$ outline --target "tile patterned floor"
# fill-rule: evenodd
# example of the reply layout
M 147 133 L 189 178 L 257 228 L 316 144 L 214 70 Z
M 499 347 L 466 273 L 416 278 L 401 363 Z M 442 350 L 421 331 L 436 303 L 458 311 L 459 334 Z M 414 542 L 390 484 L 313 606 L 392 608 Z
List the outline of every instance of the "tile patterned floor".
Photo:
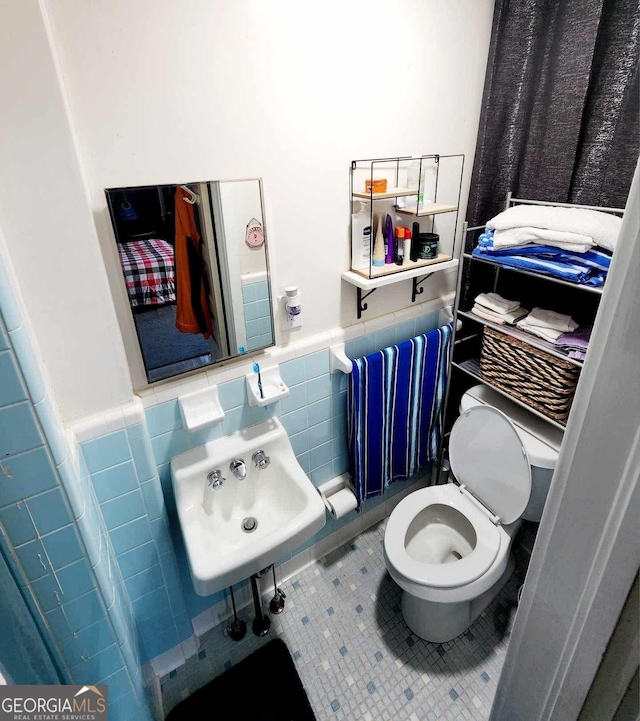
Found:
M 160 680 L 165 713 L 181 699 L 277 635 L 287 643 L 318 720 L 375 721 L 451 721 L 487 719 L 504 659 L 515 612 L 516 591 L 521 581 L 517 573 L 484 613 L 465 634 L 445 644 L 428 643 L 411 634 L 404 623 L 400 609 L 400 590 L 386 573 L 382 551 L 384 521 L 314 564 L 283 585 L 287 598 L 284 614 L 274 616 L 270 633 L 263 640 L 252 635 L 249 622 L 247 637 L 237 644 L 226 636 L 223 626 L 218 626 L 202 637 L 199 653 L 187 660 L 186 664 Z M 241 615 L 249 621 L 248 608 Z

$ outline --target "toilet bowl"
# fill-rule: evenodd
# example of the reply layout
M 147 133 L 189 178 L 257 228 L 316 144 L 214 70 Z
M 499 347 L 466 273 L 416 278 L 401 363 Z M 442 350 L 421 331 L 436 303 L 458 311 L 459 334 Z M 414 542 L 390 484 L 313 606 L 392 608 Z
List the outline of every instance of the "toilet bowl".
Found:
M 508 580 L 515 566 L 510 553 L 512 542 L 523 518 L 539 521 L 562 437 L 543 422 L 485 386 L 476 386 L 464 395 L 460 405 L 461 414 L 452 427 L 448 456 L 457 482 L 418 490 L 401 501 L 389 517 L 384 537 L 384 558 L 390 575 L 403 591 L 401 606 L 405 622 L 416 635 L 431 642 L 448 641 L 465 631 L 495 597 Z

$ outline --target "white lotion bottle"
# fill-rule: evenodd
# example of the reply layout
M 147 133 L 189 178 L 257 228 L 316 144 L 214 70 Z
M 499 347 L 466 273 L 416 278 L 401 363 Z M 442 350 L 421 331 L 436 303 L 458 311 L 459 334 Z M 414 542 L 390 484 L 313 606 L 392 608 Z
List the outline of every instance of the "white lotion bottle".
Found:
M 369 268 L 371 256 L 371 241 L 372 233 L 370 213 L 367 203 L 363 201 L 359 201 L 359 209 L 352 216 L 352 223 L 351 227 L 352 235 L 351 258 L 351 268 L 355 270 L 363 270 Z
M 385 266 L 385 250 L 384 237 L 382 229 L 382 215 L 380 215 L 378 219 L 378 223 L 372 259 L 372 266 Z

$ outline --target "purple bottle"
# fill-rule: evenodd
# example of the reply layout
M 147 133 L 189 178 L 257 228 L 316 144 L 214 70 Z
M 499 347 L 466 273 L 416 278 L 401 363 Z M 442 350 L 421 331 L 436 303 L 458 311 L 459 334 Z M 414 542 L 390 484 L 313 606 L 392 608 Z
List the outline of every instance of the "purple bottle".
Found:
M 388 213 L 386 216 L 384 230 L 385 252 L 385 264 L 395 264 L 395 248 L 393 222 L 390 215 Z

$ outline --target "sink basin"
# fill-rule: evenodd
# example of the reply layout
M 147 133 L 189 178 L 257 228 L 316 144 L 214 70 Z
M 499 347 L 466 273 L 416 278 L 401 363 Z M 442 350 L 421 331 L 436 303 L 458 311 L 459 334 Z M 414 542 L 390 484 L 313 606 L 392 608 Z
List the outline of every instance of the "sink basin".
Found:
M 297 461 L 285 430 L 276 417 L 266 421 L 175 457 L 171 460 L 171 475 L 179 519 L 185 543 L 193 585 L 198 595 L 207 596 L 247 578 L 275 562 L 307 540 L 325 525 L 325 506 L 319 494 Z M 208 486 L 207 475 L 218 468 L 225 479 L 221 488 L 212 491 Z M 242 459 L 246 466 L 246 477 L 241 481 L 229 470 L 232 459 Z M 270 457 L 270 464 L 261 470 L 252 461 L 253 453 L 262 450 Z

